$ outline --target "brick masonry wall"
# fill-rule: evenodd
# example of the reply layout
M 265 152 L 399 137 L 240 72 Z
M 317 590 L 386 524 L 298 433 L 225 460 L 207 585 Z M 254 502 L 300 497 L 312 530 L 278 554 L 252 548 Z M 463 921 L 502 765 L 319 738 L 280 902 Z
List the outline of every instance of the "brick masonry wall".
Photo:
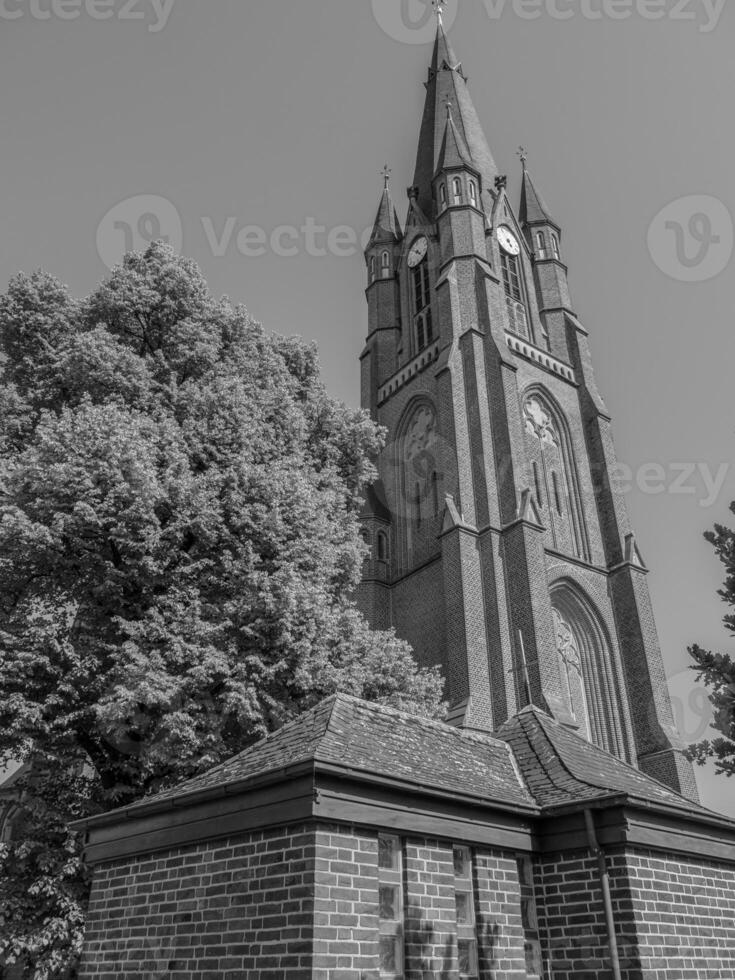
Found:
M 425 980 L 429 977 L 458 980 L 456 932 L 456 914 L 452 844 L 445 841 L 407 839 L 405 846 L 406 980 Z M 481 975 L 488 980 L 526 980 L 524 948 L 520 909 L 520 887 L 515 857 L 498 851 L 481 849 L 474 853 L 474 882 L 478 957 Z
M 313 980 L 361 980 L 378 976 L 378 834 L 340 826 L 322 826 L 315 831 L 316 857 L 315 866 L 314 941 Z
M 607 858 L 623 980 L 731 980 L 735 975 L 735 867 L 698 859 L 633 849 L 612 851 Z M 576 854 L 551 856 L 538 860 L 535 871 L 541 938 L 550 980 L 607 980 L 612 977 L 603 904 L 595 859 L 583 852 Z
M 305 980 L 312 977 L 315 831 L 304 826 L 251 833 L 247 836 L 198 845 L 98 867 L 95 872 L 80 980 L 275 980 Z
M 632 850 L 616 859 L 616 863 L 627 865 L 632 916 L 639 943 L 640 973 L 630 975 L 632 980 L 672 980 L 676 978 L 695 978 L 699 980 L 731 980 L 735 975 L 735 867 L 693 858 L 661 855 L 654 852 Z
M 576 854 L 550 856 L 536 861 L 535 875 L 540 935 L 545 963 L 549 971 L 550 980 L 608 980 L 612 975 L 609 967 L 604 908 L 598 882 L 596 859 L 583 851 Z M 625 891 L 625 877 L 623 868 L 620 890 Z M 633 980 L 632 976 L 626 976 L 626 980 Z

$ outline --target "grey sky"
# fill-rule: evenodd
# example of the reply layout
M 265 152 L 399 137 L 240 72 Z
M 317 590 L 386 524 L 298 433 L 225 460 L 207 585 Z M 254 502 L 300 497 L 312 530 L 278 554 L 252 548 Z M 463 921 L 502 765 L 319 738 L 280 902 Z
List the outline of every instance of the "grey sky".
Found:
M 126 223 L 148 234 L 156 229 L 137 202 L 118 204 L 143 195 L 164 196 L 174 207 L 160 214 L 162 233 L 176 233 L 175 214 L 180 215 L 184 252 L 199 261 L 214 291 L 242 301 L 268 328 L 317 340 L 327 384 L 334 395 L 356 404 L 359 396 L 357 359 L 365 336 L 364 271 L 360 255 L 318 254 L 327 238 L 313 227 L 363 229 L 372 223 L 381 185 L 378 173 L 388 160 L 401 213 L 413 166 L 430 46 L 399 41 L 385 2 L 253 0 L 139 0 L 111 0 L 112 19 L 96 19 L 106 8 L 81 0 L 0 0 L 0 131 L 3 135 L 0 192 L 0 287 L 18 269 L 46 268 L 83 294 L 106 273 L 100 254 L 123 248 Z M 555 217 L 562 223 L 576 309 L 591 333 L 598 382 L 614 417 L 618 455 L 634 472 L 628 506 L 648 565 L 665 659 L 688 734 L 698 735 L 699 710 L 685 649 L 692 642 L 728 648 L 729 642 L 720 621 L 725 609 L 716 596 L 723 572 L 701 533 L 716 520 L 728 520 L 728 502 L 735 498 L 735 465 L 715 496 L 706 486 L 733 457 L 735 410 L 731 405 L 735 278 L 726 225 L 735 210 L 735 129 L 732 125 L 734 10 L 708 0 L 576 0 L 515 2 L 495 0 L 462 0 L 449 34 L 464 67 L 496 159 L 518 193 L 518 144 L 528 146 L 530 168 Z M 648 252 L 648 226 L 666 204 L 695 194 L 716 198 L 694 209 L 713 219 L 725 270 L 703 283 L 683 282 L 663 274 Z M 236 242 L 244 226 L 302 228 L 308 220 L 312 230 L 280 241 L 296 255 L 243 256 Z M 735 784 L 702 776 L 704 802 L 735 815 Z M 675 232 L 661 221 L 653 233 L 653 250 L 663 267 L 676 271 Z M 688 205 L 677 205 L 672 219 L 686 225 Z M 658 470 L 639 472 L 644 463 L 664 466 L 666 493 Z M 678 465 L 700 466 L 698 477 L 687 477 Z M 555 19 L 553 10 L 572 10 L 571 19 Z M 653 10 L 664 10 L 662 20 L 645 19 Z

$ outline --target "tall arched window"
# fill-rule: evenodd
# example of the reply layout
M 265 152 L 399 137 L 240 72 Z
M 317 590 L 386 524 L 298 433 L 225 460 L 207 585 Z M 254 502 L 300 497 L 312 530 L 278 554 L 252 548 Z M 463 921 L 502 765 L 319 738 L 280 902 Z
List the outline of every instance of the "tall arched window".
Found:
M 553 257 L 558 260 L 560 259 L 560 244 L 558 236 L 554 233 L 551 234 L 552 249 Z
M 546 244 L 546 238 L 543 230 L 536 233 L 536 254 L 538 259 L 542 260 L 547 257 Z
M 474 208 L 478 206 L 477 186 L 474 180 L 469 180 L 469 190 L 470 202 Z
M 589 560 L 589 547 L 579 482 L 570 435 L 564 418 L 540 392 L 534 391 L 524 401 L 524 416 L 529 463 L 537 499 L 547 531 L 549 546 L 565 554 Z
M 390 264 L 390 253 L 386 250 L 381 253 L 381 278 L 389 278 L 391 273 Z
M 401 524 L 403 529 L 402 542 L 404 559 L 410 564 L 424 549 L 436 546 L 437 541 L 434 521 L 438 491 L 436 475 L 439 469 L 437 457 L 438 445 L 436 419 L 433 407 L 425 400 L 414 407 L 401 427 L 402 435 L 399 440 L 400 498 L 403 503 Z
M 377 536 L 377 558 L 381 561 L 388 561 L 388 542 L 386 532 L 380 531 Z
M 419 353 L 432 342 L 434 336 L 430 289 L 430 282 L 428 261 L 425 257 L 412 271 L 415 336 L 416 349 Z
M 371 284 L 375 280 L 376 274 L 376 263 L 375 256 L 371 256 L 370 260 L 369 271 L 369 277 Z
M 609 641 L 609 635 L 599 615 L 592 604 L 577 586 L 569 582 L 561 582 L 552 588 L 551 596 L 562 690 L 562 694 L 578 727 L 578 734 L 614 755 L 631 762 L 632 753 L 628 736 L 628 722 L 623 713 L 622 682 L 619 669 Z
M 459 177 L 455 177 L 452 181 L 453 204 L 457 205 L 462 203 L 462 188 L 461 181 Z
M 443 212 L 447 205 L 447 197 L 446 186 L 443 182 L 439 187 L 440 208 Z
M 529 340 L 529 333 L 522 274 L 520 259 L 518 255 L 513 255 L 501 248 L 501 267 L 511 331 Z

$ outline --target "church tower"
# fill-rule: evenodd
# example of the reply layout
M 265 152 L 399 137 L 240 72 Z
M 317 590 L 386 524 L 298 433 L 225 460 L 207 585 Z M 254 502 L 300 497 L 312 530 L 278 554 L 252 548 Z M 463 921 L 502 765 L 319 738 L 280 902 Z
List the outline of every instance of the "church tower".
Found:
M 531 703 L 583 737 L 693 799 L 696 781 L 676 733 L 643 561 L 628 521 L 623 495 L 609 477 L 616 464 L 610 418 L 593 377 L 587 331 L 571 306 L 561 226 L 550 214 L 523 160 L 522 193 L 518 212 L 511 204 L 471 98 L 466 77 L 440 22 L 427 83 L 413 186 L 409 188 L 406 224 L 402 229 L 391 195 L 388 174 L 367 252 L 368 337 L 362 357 L 362 404 L 390 434 L 364 512 L 364 535 L 371 548 L 360 590 L 360 604 L 374 628 L 395 627 L 424 665 L 442 665 L 454 724 L 493 732 Z

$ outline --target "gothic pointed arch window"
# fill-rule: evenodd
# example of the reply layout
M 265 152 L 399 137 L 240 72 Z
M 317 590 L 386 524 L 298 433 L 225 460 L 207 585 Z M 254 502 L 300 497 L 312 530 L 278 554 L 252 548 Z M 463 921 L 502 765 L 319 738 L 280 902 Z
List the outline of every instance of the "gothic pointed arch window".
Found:
M 628 725 L 623 706 L 623 683 L 609 639 L 609 634 L 597 610 L 577 586 L 570 582 L 561 582 L 552 588 L 551 596 L 562 694 L 580 736 L 624 760 L 631 761 L 632 754 L 627 733 Z
M 399 454 L 400 493 L 403 504 L 402 515 L 404 557 L 409 562 L 416 558 L 422 547 L 436 544 L 434 520 L 438 512 L 439 489 L 438 464 L 438 442 L 436 416 L 433 406 L 427 401 L 421 401 L 410 410 L 401 428 L 402 435 L 398 442 Z
M 452 181 L 452 188 L 453 204 L 458 205 L 462 203 L 462 185 L 460 177 L 455 177 Z
M 377 535 L 377 557 L 379 561 L 388 561 L 388 539 L 386 533 L 383 531 L 379 531 Z
M 384 250 L 381 255 L 381 278 L 389 278 L 391 273 L 390 264 L 390 255 L 388 251 Z
M 536 235 L 536 254 L 538 259 L 542 260 L 547 257 L 546 237 L 543 231 L 539 231 Z
M 471 179 L 469 182 L 469 192 L 470 202 L 473 207 L 477 207 L 478 203 L 477 186 L 475 181 Z
M 446 208 L 447 204 L 447 195 L 446 186 L 443 182 L 440 186 L 439 190 L 440 210 L 442 211 Z
M 590 552 L 581 492 L 571 439 L 564 417 L 541 392 L 534 390 L 524 400 L 524 418 L 527 450 L 532 484 L 547 532 L 547 542 L 554 550 L 589 561 Z
M 560 260 L 560 244 L 558 236 L 554 233 L 551 234 L 552 252 L 553 256 L 556 260 Z
M 371 283 L 375 281 L 376 273 L 376 260 L 374 255 L 370 257 L 369 272 L 369 278 Z

